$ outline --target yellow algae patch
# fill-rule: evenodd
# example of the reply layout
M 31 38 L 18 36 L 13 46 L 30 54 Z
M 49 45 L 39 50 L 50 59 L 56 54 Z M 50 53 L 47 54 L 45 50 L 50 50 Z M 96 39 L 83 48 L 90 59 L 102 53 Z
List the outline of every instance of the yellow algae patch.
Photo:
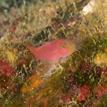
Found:
M 107 53 L 99 53 L 95 56 L 94 63 L 99 66 L 103 65 L 107 65 Z
M 15 52 L 11 50 L 7 50 L 5 53 L 8 61 L 9 61 L 10 64 L 14 65 L 16 62 L 18 58 L 18 57 Z
M 32 91 L 33 91 L 33 89 L 37 88 L 43 83 L 43 79 L 41 79 L 41 77 L 35 74 L 36 75 L 33 75 L 30 77 L 28 79 L 21 89 L 21 92 L 24 93 L 28 93 Z

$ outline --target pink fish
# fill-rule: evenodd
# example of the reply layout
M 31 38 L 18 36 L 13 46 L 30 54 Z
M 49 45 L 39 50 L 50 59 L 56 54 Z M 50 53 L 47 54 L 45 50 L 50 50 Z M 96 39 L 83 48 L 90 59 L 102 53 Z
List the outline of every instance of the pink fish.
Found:
M 59 59 L 65 58 L 69 56 L 75 51 L 75 47 L 74 43 L 68 40 L 58 39 L 56 40 L 54 40 L 47 42 L 40 46 L 36 47 L 30 45 L 28 46 L 27 47 L 31 53 L 37 60 L 41 60 L 42 62 L 42 66 L 38 66 L 36 67 L 37 75 L 41 77 L 42 80 L 43 78 L 43 85 L 47 79 L 52 76 L 53 73 L 55 73 L 55 70 L 57 66 L 60 63 L 57 63 L 61 60 Z M 42 86 L 42 84 L 39 85 Z
M 27 47 L 34 56 L 36 59 L 44 61 L 52 62 L 56 62 L 63 58 L 65 58 L 70 55 L 75 51 L 75 45 L 71 42 L 66 40 L 60 39 L 56 39 L 58 40 L 54 40 L 46 43 L 41 46 L 38 47 L 28 46 Z

